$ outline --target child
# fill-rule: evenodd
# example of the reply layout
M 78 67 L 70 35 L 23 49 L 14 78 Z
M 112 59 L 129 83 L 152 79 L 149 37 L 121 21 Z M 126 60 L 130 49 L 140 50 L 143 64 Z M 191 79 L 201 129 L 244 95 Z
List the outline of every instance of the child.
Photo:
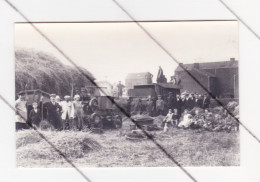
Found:
M 167 126 L 168 127 L 173 125 L 173 114 L 175 113 L 172 113 L 172 109 L 169 109 L 169 111 L 165 118 L 164 119 L 162 123 L 162 127 Z
M 39 127 L 39 125 L 41 121 L 42 118 L 41 107 L 42 102 L 40 101 L 39 107 L 37 102 L 33 102 L 32 107 L 33 105 L 33 109 L 30 111 L 29 116 L 29 121 L 31 125 L 35 127 Z

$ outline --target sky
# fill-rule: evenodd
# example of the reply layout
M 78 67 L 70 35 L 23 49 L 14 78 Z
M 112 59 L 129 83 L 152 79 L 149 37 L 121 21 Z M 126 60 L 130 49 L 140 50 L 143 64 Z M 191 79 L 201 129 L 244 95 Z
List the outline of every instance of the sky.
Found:
M 78 65 L 83 67 L 90 71 L 98 80 L 106 80 L 112 83 L 120 81 L 124 83 L 127 73 L 149 72 L 153 74 L 154 82 L 160 65 L 168 79 L 173 75 L 178 64 L 175 62 L 160 48 L 133 22 L 124 22 L 118 23 L 35 23 L 34 25 L 50 39 Z M 144 22 L 140 24 L 156 38 L 179 62 L 184 63 L 223 61 L 227 61 L 231 58 L 238 60 L 238 25 L 237 21 L 194 21 L 190 22 Z M 17 23 L 15 26 L 15 49 L 29 49 L 46 52 L 56 57 L 65 64 L 71 64 L 28 23 Z

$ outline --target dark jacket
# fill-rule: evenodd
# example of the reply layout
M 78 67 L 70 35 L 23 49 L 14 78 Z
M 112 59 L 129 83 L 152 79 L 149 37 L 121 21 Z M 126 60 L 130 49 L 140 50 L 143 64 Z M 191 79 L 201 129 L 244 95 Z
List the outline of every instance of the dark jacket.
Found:
M 42 117 L 42 102 L 40 101 L 37 108 L 37 112 L 36 113 L 34 109 L 32 109 L 29 113 L 29 117 L 28 119 L 29 123 L 33 124 L 37 126 L 39 126 L 39 124 L 43 118 Z
M 194 100 L 194 107 L 202 108 L 202 100 L 200 99 L 197 100 L 197 102 L 195 98 Z
M 175 101 L 174 97 L 172 96 L 168 96 L 167 99 L 167 103 L 168 109 L 173 109 Z
M 190 99 L 190 97 L 187 101 L 186 99 L 185 105 L 185 109 L 186 109 L 190 110 L 194 108 L 194 99 Z
M 202 104 L 202 108 L 204 109 L 209 108 L 210 102 L 210 98 L 208 97 L 204 98 L 203 97 Z
M 178 109 L 176 110 L 181 110 L 181 108 L 183 104 L 182 100 L 181 99 L 180 97 L 178 101 L 177 98 L 174 103 L 174 108 Z
M 39 109 L 38 108 L 36 113 L 34 109 L 32 109 L 29 114 L 29 121 L 30 123 L 35 125 L 38 126 L 39 126 L 39 124 L 42 118 L 41 115 L 41 110 Z
M 58 103 L 52 104 L 52 102 L 46 102 L 48 103 L 44 103 L 43 107 L 45 111 L 46 114 L 45 117 L 55 128 L 55 129 L 59 129 L 61 126 L 61 122 L 60 124 L 61 119 L 59 113 L 60 112 L 62 108 L 61 107 Z
M 186 99 L 182 100 L 182 98 L 180 102 L 181 108 L 181 112 L 178 114 L 182 114 L 183 113 L 186 108 L 187 110 L 186 105 L 187 100 Z

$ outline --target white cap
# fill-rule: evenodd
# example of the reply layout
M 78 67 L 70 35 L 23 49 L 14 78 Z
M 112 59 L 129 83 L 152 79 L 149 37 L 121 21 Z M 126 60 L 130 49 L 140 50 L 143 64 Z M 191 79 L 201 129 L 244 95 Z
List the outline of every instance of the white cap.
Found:
M 78 94 L 74 96 L 74 100 L 76 98 L 80 98 L 80 96 Z

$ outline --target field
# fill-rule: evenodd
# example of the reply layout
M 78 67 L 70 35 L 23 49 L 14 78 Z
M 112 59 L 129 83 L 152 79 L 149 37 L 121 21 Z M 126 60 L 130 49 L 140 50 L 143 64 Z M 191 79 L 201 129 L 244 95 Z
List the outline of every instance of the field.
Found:
M 165 167 L 176 166 L 152 141 L 148 140 L 138 141 L 132 141 L 126 140 L 125 135 L 130 132 L 129 126 L 132 122 L 125 118 L 123 120 L 123 128 L 120 130 L 107 130 L 102 134 L 96 134 L 88 132 L 60 131 L 62 132 L 44 131 L 40 131 L 47 139 L 78 167 Z M 161 138 L 161 131 L 151 132 L 156 136 L 156 141 L 161 144 L 170 155 L 183 166 L 238 166 L 240 162 L 239 159 L 239 132 L 214 132 L 194 130 L 186 130 L 173 128 L 173 130 L 167 134 L 168 138 Z M 56 151 L 33 130 L 21 131 L 16 133 L 16 139 L 17 167 L 72 167 Z M 162 118 L 158 117 L 154 121 L 158 123 Z

